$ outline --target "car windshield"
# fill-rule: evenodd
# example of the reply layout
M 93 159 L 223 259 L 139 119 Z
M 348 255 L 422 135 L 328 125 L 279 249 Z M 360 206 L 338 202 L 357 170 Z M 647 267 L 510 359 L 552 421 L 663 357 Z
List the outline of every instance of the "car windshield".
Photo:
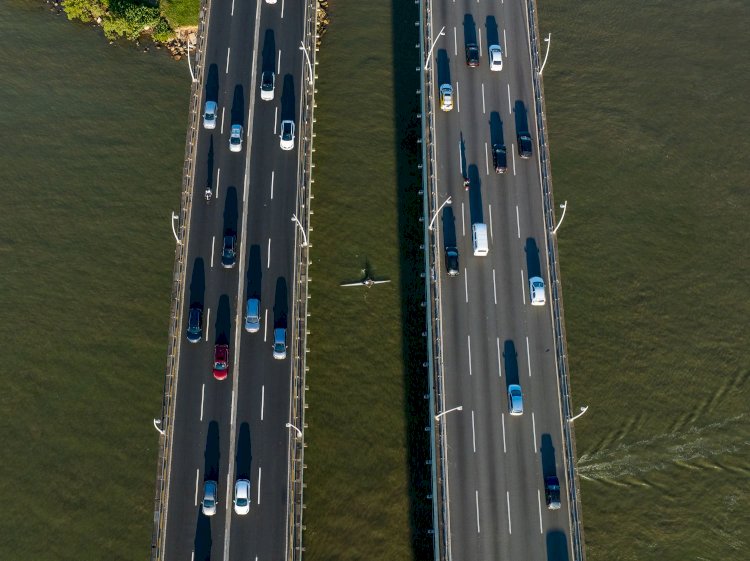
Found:
M 242 507 L 247 505 L 248 502 L 247 499 L 243 498 L 238 498 L 236 502 L 237 502 L 237 505 Z

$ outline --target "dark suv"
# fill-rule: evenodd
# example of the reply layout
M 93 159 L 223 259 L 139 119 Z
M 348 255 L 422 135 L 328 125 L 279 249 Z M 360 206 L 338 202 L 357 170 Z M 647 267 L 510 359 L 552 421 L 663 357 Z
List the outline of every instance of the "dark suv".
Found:
M 517 134 L 517 139 L 519 154 L 521 158 L 527 159 L 532 156 L 532 140 L 530 134 L 526 131 L 519 131 Z
M 560 501 L 560 486 L 558 478 L 555 476 L 549 476 L 545 478 L 545 498 L 548 509 L 553 510 L 560 509 L 561 504 Z
M 471 67 L 479 67 L 479 50 L 477 45 L 473 43 L 466 44 L 466 64 Z
M 446 268 L 448 276 L 459 276 L 459 256 L 457 248 L 453 246 L 445 248 L 445 254 Z
M 189 342 L 196 343 L 200 341 L 202 336 L 202 307 L 198 304 L 193 304 L 189 310 L 188 325 L 186 332 L 186 337 Z
M 504 145 L 498 144 L 492 144 L 492 155 L 493 165 L 494 169 L 497 174 L 502 174 L 506 172 L 507 168 L 507 158 L 506 149 Z

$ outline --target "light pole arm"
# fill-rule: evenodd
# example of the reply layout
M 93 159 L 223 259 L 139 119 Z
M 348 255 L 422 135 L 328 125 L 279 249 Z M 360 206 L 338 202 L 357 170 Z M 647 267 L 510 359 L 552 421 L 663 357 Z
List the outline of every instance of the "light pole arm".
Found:
M 435 212 L 433 217 L 430 222 L 428 228 L 428 230 L 432 231 L 434 222 L 437 217 L 438 216 L 441 209 L 447 204 L 451 204 L 451 197 L 448 197 L 440 206 Z
M 545 40 L 546 44 L 547 42 L 547 47 L 545 55 L 545 57 L 539 71 L 539 75 L 541 76 L 545 65 L 546 65 L 548 55 L 549 55 L 550 46 L 551 42 L 551 34 L 550 32 Z
M 296 431 L 297 435 L 298 438 L 302 438 L 303 435 L 301 430 L 294 425 L 290 423 L 287 422 L 285 426 L 288 428 L 294 429 Z
M 575 420 L 583 415 L 588 410 L 588 406 L 584 406 L 580 408 L 580 413 L 569 419 L 568 422 L 571 423 Z
M 554 236 L 562 223 L 564 218 L 567 206 L 567 201 L 564 202 L 564 203 L 560 205 L 560 207 L 563 211 L 560 219 L 558 223 L 554 229 L 553 229 L 552 233 Z
M 437 42 L 440 37 L 445 35 L 444 30 L 445 30 L 445 26 L 443 26 L 437 36 L 432 43 L 425 61 L 424 67 L 426 71 L 432 54 L 433 50 Z
M 464 408 L 462 406 L 459 406 L 452 408 L 436 415 L 435 414 L 435 419 L 436 421 L 440 419 L 443 416 L 453 411 L 460 411 Z

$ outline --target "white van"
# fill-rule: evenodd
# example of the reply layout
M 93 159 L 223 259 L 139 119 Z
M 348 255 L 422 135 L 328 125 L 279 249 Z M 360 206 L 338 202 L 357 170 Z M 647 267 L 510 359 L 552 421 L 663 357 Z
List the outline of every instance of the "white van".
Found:
M 487 225 L 483 223 L 476 223 L 472 225 L 472 236 L 473 252 L 475 256 L 486 256 L 489 251 L 487 229 Z

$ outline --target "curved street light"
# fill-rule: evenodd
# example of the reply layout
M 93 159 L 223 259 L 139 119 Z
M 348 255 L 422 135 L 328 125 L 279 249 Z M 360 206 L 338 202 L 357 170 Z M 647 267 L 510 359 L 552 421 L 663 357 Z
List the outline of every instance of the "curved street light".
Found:
M 569 423 L 571 423 L 575 420 L 580 417 L 588 410 L 588 406 L 583 406 L 581 407 L 580 408 L 580 413 L 569 419 L 568 420 Z
M 435 419 L 436 421 L 440 419 L 443 416 L 453 411 L 460 411 L 464 408 L 462 406 L 458 406 L 453 408 L 452 408 L 435 415 Z
M 440 206 L 435 212 L 433 218 L 432 218 L 428 227 L 428 230 L 432 231 L 433 227 L 433 224 L 438 215 L 440 211 L 446 204 L 449 205 L 452 203 L 450 195 Z
M 437 42 L 440 37 L 445 35 L 444 30 L 445 30 L 445 26 L 443 26 L 437 36 L 432 43 L 425 61 L 424 68 L 426 71 L 430 60 L 432 52 Z
M 302 438 L 303 434 L 301 430 L 294 425 L 288 422 L 287 422 L 285 426 L 288 428 L 293 429 L 295 430 L 297 434 L 297 438 Z

